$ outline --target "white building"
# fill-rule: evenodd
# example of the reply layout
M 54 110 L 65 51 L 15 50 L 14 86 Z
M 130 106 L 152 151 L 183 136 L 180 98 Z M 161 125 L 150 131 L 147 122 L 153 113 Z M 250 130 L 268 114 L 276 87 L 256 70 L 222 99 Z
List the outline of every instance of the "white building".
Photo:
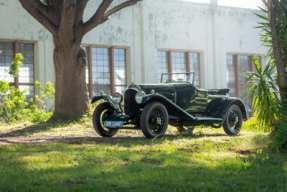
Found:
M 253 70 L 251 55 L 265 56 L 268 48 L 261 46 L 260 37 L 260 29 L 254 29 L 260 19 L 252 13 L 257 10 L 221 6 L 217 5 L 217 0 L 211 0 L 210 4 L 197 3 L 180 0 L 146 0 L 136 5 L 125 9 L 111 16 L 109 21 L 94 29 L 84 37 L 82 44 L 90 55 L 90 68 L 87 66 L 87 74 L 92 75 L 90 79 L 93 91 L 90 96 L 99 94 L 100 90 L 110 93 L 116 91 L 123 91 L 126 85 L 132 82 L 139 83 L 158 83 L 159 74 L 165 72 L 176 72 L 195 71 L 197 76 L 195 85 L 205 89 L 231 87 L 231 95 L 239 97 L 239 93 L 242 88 L 239 71 Z M 0 49 L 3 53 L 0 57 L 0 79 L 4 78 L 22 88 L 26 87 L 31 88 L 30 97 L 39 92 L 34 89 L 34 81 L 38 80 L 43 84 L 48 81 L 54 84 L 55 80 L 53 60 L 53 43 L 51 34 L 24 10 L 18 0 L 0 0 Z M 22 52 L 25 58 L 24 64 L 20 71 L 19 78 L 8 77 L 5 71 L 13 60 L 13 54 L 17 52 Z M 85 20 L 92 16 L 101 1 L 90 0 L 84 15 Z M 119 4 L 125 0 L 115 0 L 112 6 Z M 115 79 L 111 80 L 111 74 L 114 70 Z M 89 75 L 87 75 L 87 84 L 89 84 Z

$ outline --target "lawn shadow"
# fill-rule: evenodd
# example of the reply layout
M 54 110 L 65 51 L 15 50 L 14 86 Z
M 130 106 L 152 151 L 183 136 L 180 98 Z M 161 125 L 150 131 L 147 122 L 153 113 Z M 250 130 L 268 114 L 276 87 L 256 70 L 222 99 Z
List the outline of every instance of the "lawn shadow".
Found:
M 191 154 L 187 151 L 181 150 L 169 153 L 153 153 L 133 151 L 108 151 L 102 154 L 96 153 L 92 153 L 81 147 L 75 148 L 71 148 L 64 146 L 60 148 L 53 148 L 51 152 L 59 150 L 61 153 L 70 154 L 77 153 L 77 157 L 70 158 L 65 161 L 59 156 L 48 157 L 56 166 L 48 166 L 43 169 L 30 169 L 31 162 L 22 160 L 23 154 L 15 155 L 4 161 L 9 172 L 0 182 L 3 191 L 16 191 L 21 189 L 24 191 L 44 191 L 73 191 L 161 191 L 286 191 L 285 180 L 286 182 L 285 162 L 283 156 L 275 157 L 279 155 L 261 154 L 257 153 L 243 157 L 231 158 L 225 158 L 223 162 L 216 159 L 212 165 L 198 157 L 190 158 Z M 118 139 L 123 142 L 126 138 L 113 138 L 114 140 Z M 20 174 L 15 170 L 25 171 L 25 174 Z M 68 161 L 71 166 L 65 166 Z M 263 174 L 257 174 L 260 170 Z M 145 139 L 143 138 L 131 138 L 134 139 Z M 138 159 L 133 159 L 136 155 Z
M 48 131 L 52 129 L 53 128 L 46 123 L 34 123 L 33 125 L 25 127 L 22 129 L 20 129 L 4 133 L 0 134 L 0 138 L 11 137 L 16 137 L 26 135 L 31 135 L 35 133 L 38 133 L 44 131 Z
M 162 138 L 156 139 L 148 139 L 143 136 L 129 137 L 131 136 L 119 136 L 111 138 L 95 137 L 68 137 L 58 136 L 54 137 L 42 136 L 41 139 L 36 137 L 36 138 L 32 137 L 26 138 L 25 137 L 17 140 L 12 139 L 17 136 L 10 136 L 16 133 L 23 132 L 30 134 L 39 130 L 44 131 L 52 128 L 42 128 L 38 129 L 38 128 L 29 127 L 22 130 L 9 133 L 0 135 L 0 144 L 2 143 L 17 144 L 21 143 L 25 144 L 30 143 L 40 144 L 45 143 L 61 143 L 81 145 L 88 144 L 105 144 L 121 146 L 128 147 L 141 145 L 154 144 L 161 144 L 166 141 L 172 141 L 184 139 L 194 139 L 208 137 L 224 137 L 228 135 L 224 134 L 203 134 L 197 135 L 189 134 L 187 135 L 168 134 Z

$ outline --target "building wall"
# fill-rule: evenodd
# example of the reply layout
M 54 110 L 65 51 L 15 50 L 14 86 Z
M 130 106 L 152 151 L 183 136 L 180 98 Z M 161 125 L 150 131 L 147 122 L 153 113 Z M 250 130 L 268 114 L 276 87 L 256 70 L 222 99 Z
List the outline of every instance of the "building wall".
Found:
M 89 32 L 84 38 L 82 42 L 83 46 L 92 45 L 92 46 L 126 48 L 127 83 L 135 82 L 138 83 L 152 83 L 157 82 L 157 50 L 189 51 L 200 53 L 200 79 L 202 88 L 218 88 L 227 87 L 226 68 L 226 54 L 255 54 L 263 56 L 267 53 L 267 48 L 261 46 L 260 37 L 260 29 L 254 28 L 260 20 L 252 13 L 257 10 L 218 6 L 216 0 L 212 0 L 212 4 L 203 4 L 178 0 L 146 0 L 136 5 L 125 9 L 111 16 L 108 21 Z M 23 9 L 18 0 L 0 0 L 0 42 L 7 41 L 14 41 L 34 43 L 35 67 L 35 79 L 43 83 L 49 81 L 55 84 L 55 79 L 53 61 L 53 43 L 51 34 L 48 31 Z M 84 20 L 88 20 L 93 14 L 99 5 L 99 1 L 95 0 L 90 0 L 84 15 Z M 115 6 L 125 0 L 115 0 L 111 6 Z

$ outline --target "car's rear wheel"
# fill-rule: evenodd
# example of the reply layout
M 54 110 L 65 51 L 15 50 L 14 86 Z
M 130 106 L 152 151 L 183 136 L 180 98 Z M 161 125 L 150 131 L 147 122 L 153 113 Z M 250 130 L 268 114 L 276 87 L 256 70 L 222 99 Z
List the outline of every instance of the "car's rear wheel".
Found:
M 178 126 L 177 128 L 179 132 L 190 133 L 192 133 L 194 131 L 195 127 L 196 126 Z
M 140 126 L 143 133 L 147 138 L 159 138 L 163 136 L 167 130 L 169 118 L 168 117 L 168 113 L 166 109 L 161 103 L 157 102 L 153 102 L 146 105 L 143 110 L 140 119 Z
M 237 105 L 233 105 L 228 109 L 226 119 L 223 123 L 223 127 L 226 134 L 233 136 L 238 134 L 240 132 L 242 125 L 243 122 L 242 117 L 242 113 L 240 109 Z
M 114 109 L 107 103 L 102 103 L 98 105 L 94 111 L 93 118 L 93 122 L 94 128 L 97 133 L 98 134 L 103 137 L 113 137 L 118 131 L 118 129 L 111 129 L 104 127 L 103 122 L 102 120 L 113 112 Z

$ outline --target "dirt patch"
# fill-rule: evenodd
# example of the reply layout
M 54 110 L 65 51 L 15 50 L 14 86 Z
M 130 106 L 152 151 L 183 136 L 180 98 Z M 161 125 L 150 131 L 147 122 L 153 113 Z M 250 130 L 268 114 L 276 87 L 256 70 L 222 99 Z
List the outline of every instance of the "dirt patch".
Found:
M 180 152 L 184 152 L 195 153 L 199 152 L 199 148 L 200 147 L 196 146 L 195 147 L 191 149 L 192 148 L 179 148 L 178 151 Z
M 160 164 L 161 162 L 157 160 L 145 159 L 143 159 L 140 161 L 146 164 Z
M 248 150 L 234 150 L 236 149 L 229 148 L 228 151 L 237 153 L 243 155 L 255 154 L 256 152 Z
M 238 153 L 242 155 L 245 155 L 254 154 L 255 152 L 248 150 L 239 150 L 234 152 Z
M 159 150 L 152 150 L 149 152 L 156 153 L 160 153 L 165 151 Z

